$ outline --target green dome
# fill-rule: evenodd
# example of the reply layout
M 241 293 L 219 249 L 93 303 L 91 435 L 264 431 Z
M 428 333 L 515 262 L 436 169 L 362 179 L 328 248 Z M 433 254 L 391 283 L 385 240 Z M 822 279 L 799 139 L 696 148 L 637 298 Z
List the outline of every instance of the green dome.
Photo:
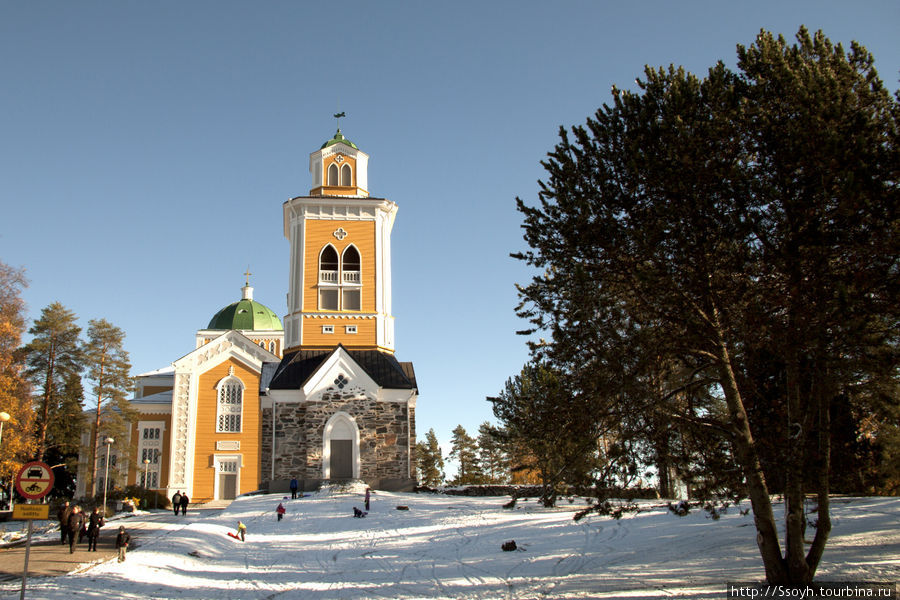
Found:
M 249 294 L 245 287 L 244 298 L 223 308 L 212 317 L 207 328 L 211 330 L 247 330 L 260 331 L 283 330 L 281 322 L 277 315 L 271 309 L 260 303 L 252 300 L 252 290 Z
M 334 145 L 338 143 L 342 143 L 351 147 L 358 150 L 358 148 L 353 142 L 348 139 L 344 137 L 340 129 L 338 129 L 334 137 L 324 143 L 321 147 L 321 149 Z

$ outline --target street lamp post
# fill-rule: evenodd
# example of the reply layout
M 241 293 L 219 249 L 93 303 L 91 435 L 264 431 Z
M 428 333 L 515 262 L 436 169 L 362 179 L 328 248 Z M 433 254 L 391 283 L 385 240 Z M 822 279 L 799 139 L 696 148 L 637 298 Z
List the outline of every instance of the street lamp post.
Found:
M 110 449 L 115 440 L 111 437 L 106 437 L 104 442 L 107 446 L 107 452 L 105 468 L 104 487 L 103 501 L 104 511 L 105 516 L 107 509 L 107 501 L 108 479 L 110 456 Z
M 2 435 L 3 427 L 4 423 L 10 420 L 11 416 L 7 412 L 3 411 L 4 412 L 0 412 L 0 442 L 2 442 Z M 12 509 L 12 485 L 10 485 L 10 497 L 9 508 Z

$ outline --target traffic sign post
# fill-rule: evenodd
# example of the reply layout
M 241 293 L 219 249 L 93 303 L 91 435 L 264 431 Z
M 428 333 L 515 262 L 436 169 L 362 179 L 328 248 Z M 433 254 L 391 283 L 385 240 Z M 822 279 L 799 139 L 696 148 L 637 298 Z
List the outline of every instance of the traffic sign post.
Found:
M 30 500 L 37 500 L 46 496 L 53 487 L 54 477 L 52 469 L 44 463 L 39 461 L 34 461 L 25 464 L 20 470 L 15 480 L 16 489 L 22 496 Z M 28 528 L 20 600 L 24 600 L 27 581 L 28 566 L 33 528 L 33 519 L 42 518 L 46 519 L 49 515 L 49 505 L 20 505 L 14 507 L 13 519 L 28 519 Z

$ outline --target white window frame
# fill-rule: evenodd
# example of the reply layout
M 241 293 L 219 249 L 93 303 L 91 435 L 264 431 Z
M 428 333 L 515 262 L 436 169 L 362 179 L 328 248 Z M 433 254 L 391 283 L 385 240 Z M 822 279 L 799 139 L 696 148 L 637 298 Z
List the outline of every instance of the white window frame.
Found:
M 345 326 L 345 333 L 348 334 L 356 334 L 358 333 L 358 329 L 357 325 L 349 325 Z
M 334 334 L 334 325 L 323 325 L 322 328 L 322 333 L 325 334 Z
M 242 433 L 243 421 L 243 399 L 245 387 L 242 381 L 234 375 L 229 375 L 218 382 L 216 386 L 217 393 L 216 396 L 216 433 Z M 232 416 L 237 413 L 237 430 L 223 428 L 222 421 L 222 417 Z M 230 403 L 224 401 L 223 394 L 228 390 L 236 388 L 237 388 L 238 397 L 238 401 Z M 232 406 L 237 405 L 238 411 L 230 410 L 226 413 L 222 408 L 230 405 Z

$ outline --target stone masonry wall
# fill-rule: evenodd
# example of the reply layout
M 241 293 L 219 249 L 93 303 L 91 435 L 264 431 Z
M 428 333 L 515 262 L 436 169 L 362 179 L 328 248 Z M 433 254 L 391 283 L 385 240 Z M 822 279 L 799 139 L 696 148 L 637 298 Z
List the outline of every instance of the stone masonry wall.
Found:
M 359 456 L 360 478 L 373 485 L 384 479 L 405 480 L 415 476 L 409 467 L 410 430 L 414 431 L 414 414 L 405 403 L 381 402 L 369 397 L 359 388 L 339 390 L 333 388 L 316 400 L 297 404 L 279 404 L 276 412 L 274 436 L 276 449 L 275 480 L 288 480 L 293 477 L 305 480 L 322 479 L 323 439 L 325 425 L 334 414 L 342 411 L 354 418 L 359 430 Z M 264 445 L 263 451 L 264 473 L 271 473 L 271 446 Z M 264 416 L 263 436 L 270 439 L 271 412 Z

